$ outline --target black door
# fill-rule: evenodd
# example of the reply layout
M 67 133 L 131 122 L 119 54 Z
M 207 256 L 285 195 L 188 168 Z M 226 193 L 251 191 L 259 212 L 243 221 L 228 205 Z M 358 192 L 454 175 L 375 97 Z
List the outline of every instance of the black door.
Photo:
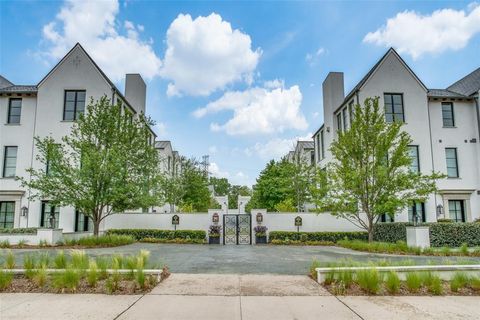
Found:
M 223 244 L 251 244 L 251 214 L 227 214 L 223 216 Z

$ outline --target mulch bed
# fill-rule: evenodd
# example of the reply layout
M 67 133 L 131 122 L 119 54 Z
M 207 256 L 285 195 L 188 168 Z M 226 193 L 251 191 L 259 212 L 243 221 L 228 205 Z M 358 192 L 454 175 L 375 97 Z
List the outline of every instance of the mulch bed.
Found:
M 323 285 L 331 294 L 335 295 L 358 296 L 403 296 L 436 296 L 427 290 L 429 289 L 423 286 L 416 292 L 410 292 L 407 287 L 406 284 L 402 283 L 398 292 L 395 294 L 389 293 L 383 285 L 377 294 L 370 294 L 365 291 L 357 284 L 353 283 L 350 288 L 343 288 L 337 284 L 333 283 L 328 285 Z M 456 292 L 451 291 L 449 282 L 445 281 L 442 283 L 443 289 L 443 293 L 439 296 L 480 296 L 480 291 L 467 287 L 461 288 Z

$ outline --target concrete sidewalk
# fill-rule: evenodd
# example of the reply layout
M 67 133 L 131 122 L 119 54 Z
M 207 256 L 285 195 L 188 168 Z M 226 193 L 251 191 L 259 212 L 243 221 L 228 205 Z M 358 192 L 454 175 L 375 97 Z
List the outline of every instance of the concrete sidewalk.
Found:
M 174 274 L 146 295 L 123 296 L 67 294 L 0 294 L 0 319 L 132 319 L 191 320 L 196 319 L 240 319 L 244 320 L 273 319 L 277 320 L 344 319 L 480 319 L 480 297 L 334 297 L 312 280 L 304 276 L 235 275 Z

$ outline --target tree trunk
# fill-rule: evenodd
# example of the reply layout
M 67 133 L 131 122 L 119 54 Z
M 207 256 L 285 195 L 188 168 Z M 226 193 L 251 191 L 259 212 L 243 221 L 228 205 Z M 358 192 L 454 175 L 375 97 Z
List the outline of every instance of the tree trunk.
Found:
M 373 228 L 369 228 L 368 233 L 368 241 L 369 243 L 373 242 Z
M 99 232 L 99 227 L 100 223 L 99 219 L 95 219 L 95 221 L 93 221 L 94 228 L 93 232 L 94 236 L 97 236 L 98 238 Z

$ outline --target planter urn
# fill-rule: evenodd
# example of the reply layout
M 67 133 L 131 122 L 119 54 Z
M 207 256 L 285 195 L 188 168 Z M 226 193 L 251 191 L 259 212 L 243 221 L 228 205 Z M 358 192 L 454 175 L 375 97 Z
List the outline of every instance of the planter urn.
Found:
M 220 238 L 219 236 L 215 237 L 209 236 L 209 244 L 220 244 Z
M 258 244 L 265 244 L 267 243 L 267 239 L 266 235 L 262 235 L 264 236 L 256 236 L 255 239 L 255 243 Z

